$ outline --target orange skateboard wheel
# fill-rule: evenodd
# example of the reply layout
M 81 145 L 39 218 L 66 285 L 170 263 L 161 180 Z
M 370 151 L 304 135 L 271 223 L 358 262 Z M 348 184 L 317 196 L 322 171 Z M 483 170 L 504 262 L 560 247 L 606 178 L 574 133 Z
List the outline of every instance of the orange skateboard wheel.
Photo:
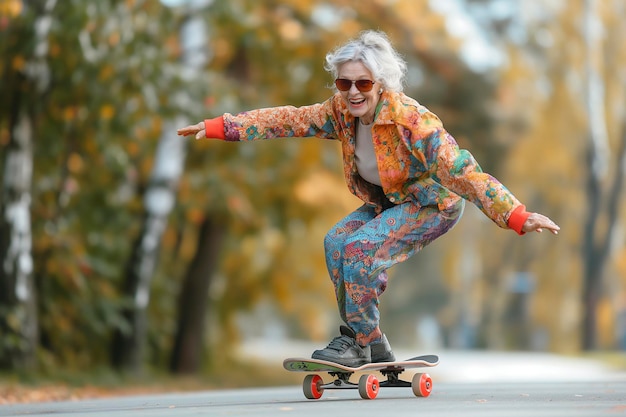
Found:
M 432 379 L 429 374 L 425 373 L 417 373 L 413 376 L 412 383 L 412 389 L 414 394 L 419 397 L 428 397 L 432 390 Z

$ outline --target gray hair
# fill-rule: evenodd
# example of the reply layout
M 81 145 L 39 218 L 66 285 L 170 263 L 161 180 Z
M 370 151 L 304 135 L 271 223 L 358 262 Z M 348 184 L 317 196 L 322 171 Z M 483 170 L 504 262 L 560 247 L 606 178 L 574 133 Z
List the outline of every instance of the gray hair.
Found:
M 336 79 L 338 75 L 339 67 L 347 62 L 354 61 L 362 62 L 372 73 L 376 81 L 381 82 L 386 90 L 402 92 L 404 79 L 406 75 L 407 66 L 406 62 L 398 52 L 394 49 L 385 33 L 378 31 L 369 30 L 361 32 L 358 38 L 353 39 L 326 55 L 325 69 Z

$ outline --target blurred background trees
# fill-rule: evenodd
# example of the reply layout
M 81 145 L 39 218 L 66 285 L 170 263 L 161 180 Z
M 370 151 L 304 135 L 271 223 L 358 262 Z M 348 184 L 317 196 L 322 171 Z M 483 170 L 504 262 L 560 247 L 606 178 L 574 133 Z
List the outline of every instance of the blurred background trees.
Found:
M 336 221 L 360 204 L 344 187 L 339 144 L 310 138 L 237 145 L 175 137 L 176 126 L 224 113 L 284 104 L 301 105 L 323 101 L 333 92 L 323 66 L 323 55 L 361 30 L 373 28 L 386 31 L 410 64 L 406 92 L 437 113 L 460 144 L 473 152 L 485 170 L 499 178 L 532 210 L 548 214 L 562 226 L 560 237 L 531 235 L 522 237 L 499 229 L 470 205 L 461 223 L 450 233 L 392 272 L 391 285 L 382 300 L 384 327 L 392 339 L 415 349 L 466 348 L 554 350 L 626 348 L 626 251 L 624 225 L 624 175 L 626 132 L 626 51 L 621 47 L 626 4 L 619 0 L 518 2 L 505 0 L 395 1 L 214 0 L 210 1 L 104 0 L 100 2 L 0 0 L 0 150 L 2 174 L 0 237 L 0 366 L 4 370 L 72 368 L 89 369 L 111 365 L 123 370 L 168 369 L 177 373 L 208 371 L 246 337 L 297 338 L 325 341 L 336 328 L 336 308 L 324 264 L 322 237 Z

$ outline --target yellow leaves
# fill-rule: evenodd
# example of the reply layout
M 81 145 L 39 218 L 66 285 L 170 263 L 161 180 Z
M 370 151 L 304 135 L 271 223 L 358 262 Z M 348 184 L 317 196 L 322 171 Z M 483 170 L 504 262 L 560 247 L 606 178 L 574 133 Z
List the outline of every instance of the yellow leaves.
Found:
M 154 162 L 154 158 L 152 157 L 146 157 L 139 161 L 139 172 L 140 170 L 142 176 L 149 177 L 150 173 L 152 170 Z
M 10 134 L 9 130 L 6 127 L 2 126 L 4 127 L 0 127 L 0 146 L 5 146 L 9 143 L 10 139 Z
M 151 134 L 155 136 L 155 137 L 160 134 L 163 128 L 163 120 L 159 115 L 155 115 L 157 116 L 151 118 L 150 127 L 148 131 L 149 136 Z
M 190 207 L 186 212 L 186 219 L 192 224 L 198 226 L 204 221 L 205 217 L 205 212 L 198 207 Z
M 132 156 L 136 156 L 142 151 L 141 142 L 159 137 L 162 131 L 163 126 L 163 122 L 160 115 L 155 115 L 141 121 L 138 125 L 133 126 L 132 131 L 129 135 L 130 141 L 126 142 L 127 152 Z
M 614 341 L 616 330 L 616 326 L 620 326 L 618 325 L 616 318 L 620 312 L 615 311 L 615 305 L 613 305 L 613 300 L 607 297 L 600 300 L 597 313 L 598 317 L 599 341 L 601 346 L 615 346 Z
M 89 20 L 85 26 L 85 31 L 89 33 L 95 33 L 96 29 L 97 31 L 98 26 L 97 22 L 95 20 L 91 20 L 90 22 Z
M 231 59 L 234 54 L 234 50 L 232 45 L 227 38 L 219 38 L 214 41 L 212 45 L 212 51 L 214 55 L 214 59 L 218 65 L 221 63 Z
M 112 105 L 108 104 L 106 104 L 100 107 L 100 116 L 103 120 L 108 121 L 114 117 L 115 113 L 115 109 Z
M 361 23 L 355 20 L 346 20 L 342 22 L 341 27 L 341 32 L 345 33 L 348 37 L 352 37 L 356 36 L 357 33 L 362 30 L 362 26 Z
M 13 59 L 12 64 L 13 69 L 19 72 L 23 71 L 26 65 L 26 61 L 24 57 L 20 55 L 18 55 Z
M 302 40 L 303 30 L 302 24 L 297 20 L 293 18 L 291 9 L 286 7 L 279 7 L 270 17 L 272 21 L 276 23 L 279 35 L 286 41 L 291 42 Z
M 242 220 L 247 223 L 250 223 L 254 221 L 255 215 L 254 210 L 250 203 L 248 199 L 244 197 L 236 195 L 232 195 L 227 198 L 227 203 L 228 211 L 236 217 Z
M 78 153 L 72 152 L 68 158 L 67 165 L 69 172 L 73 174 L 78 174 L 83 171 L 84 165 L 83 158 Z
M 98 77 L 100 81 L 107 81 L 111 79 L 114 74 L 114 69 L 112 65 L 110 64 L 104 64 L 100 69 Z
M 598 218 L 591 236 L 586 236 L 584 225 L 590 214 L 588 189 L 589 163 L 586 159 L 591 123 L 601 131 L 606 123 L 609 152 L 614 155 L 622 134 L 620 130 L 624 98 L 624 83 L 609 70 L 624 60 L 618 54 L 625 49 L 611 49 L 621 44 L 623 37 L 621 21 L 611 18 L 617 15 L 614 2 L 600 1 L 595 3 L 598 29 L 602 31 L 602 41 L 590 50 L 585 42 L 583 28 L 573 23 L 585 18 L 582 2 L 557 12 L 553 10 L 553 21 L 541 29 L 550 41 L 539 61 L 535 61 L 534 53 L 511 45 L 508 52 L 509 64 L 502 74 L 498 114 L 509 121 L 502 131 L 510 137 L 520 136 L 505 164 L 508 176 L 507 185 L 531 210 L 543 212 L 556 220 L 564 230 L 557 240 L 528 236 L 534 241 L 530 258 L 536 260 L 535 270 L 540 282 L 534 309 L 537 320 L 554 335 L 552 349 L 561 350 L 577 345 L 583 307 L 580 300 L 585 271 L 582 249 L 588 241 L 600 242 L 612 227 L 604 210 L 607 204 L 605 196 L 593 197 L 599 203 Z M 599 341 L 603 347 L 614 346 L 616 332 L 611 318 L 622 294 L 599 294 L 601 301 L 597 308 Z M 588 107 L 587 88 L 588 68 L 590 64 L 598 70 L 605 95 L 602 99 L 603 114 L 594 116 Z M 607 264 L 603 285 L 607 288 L 623 286 L 624 269 L 613 256 Z M 616 172 L 610 157 L 606 168 L 609 176 Z M 609 189 L 611 181 L 605 181 L 600 194 Z M 563 313 L 555 316 L 555 304 Z M 529 26 L 529 33 L 540 32 Z
M 22 0 L 0 0 L 0 17 L 15 17 L 22 13 L 23 5 Z
M 97 141 L 93 140 L 88 140 L 82 145 L 84 150 L 87 155 L 97 155 L 99 151 L 99 147 Z
M 341 178 L 334 175 L 327 171 L 317 170 L 308 175 L 294 186 L 294 194 L 296 198 L 306 204 L 320 208 L 336 207 L 342 211 L 347 212 L 355 209 L 359 203 L 346 189 L 345 184 Z
M 287 41 L 291 41 L 291 42 L 299 40 L 302 37 L 303 29 L 302 25 L 297 21 L 292 19 L 289 19 L 280 24 L 279 29 L 280 35 Z
M 284 248 L 284 238 L 281 232 L 273 228 L 269 227 L 262 230 L 260 235 L 250 236 L 242 239 L 239 249 L 239 255 L 247 259 L 246 266 L 251 276 L 258 276 L 263 273 L 267 273 L 274 263 L 276 258 L 280 256 L 280 254 Z
M 63 109 L 62 116 L 64 121 L 69 122 L 75 119 L 77 115 L 78 109 L 74 106 L 68 106 Z
M 126 143 L 126 151 L 129 157 L 134 158 L 135 158 L 139 157 L 140 153 L 141 153 L 142 149 L 139 144 L 135 141 L 130 141 Z
M 178 234 L 176 230 L 172 228 L 167 228 L 163 233 L 162 239 L 161 241 L 164 249 L 167 250 L 172 250 L 175 246 L 178 241 Z
M 165 44 L 165 48 L 169 53 L 169 55 L 175 57 L 179 57 L 182 53 L 182 46 L 179 40 L 176 36 L 169 36 L 166 40 L 164 46 Z
M 58 57 L 62 52 L 62 48 L 58 43 L 54 42 L 50 42 L 49 53 L 50 56 L 54 58 Z
M 109 35 L 107 40 L 109 45 L 112 47 L 114 47 L 118 45 L 120 41 L 121 37 L 120 33 L 117 30 Z

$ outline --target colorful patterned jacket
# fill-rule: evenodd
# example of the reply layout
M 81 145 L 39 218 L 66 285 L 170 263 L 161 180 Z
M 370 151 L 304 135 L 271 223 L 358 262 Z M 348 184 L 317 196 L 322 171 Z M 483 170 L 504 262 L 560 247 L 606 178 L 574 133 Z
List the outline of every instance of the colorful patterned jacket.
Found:
M 372 129 L 372 136 L 383 191 L 388 200 L 396 204 L 408 201 L 424 206 L 436 204 L 442 210 L 458 203 L 461 197 L 472 202 L 500 227 L 513 229 L 519 234 L 528 215 L 524 207 L 502 183 L 482 170 L 471 154 L 458 146 L 454 138 L 446 132 L 439 118 L 413 99 L 401 93 L 384 92 L 379 101 Z M 355 159 L 356 120 L 349 112 L 338 92 L 323 103 L 300 107 L 286 106 L 253 110 L 233 115 L 227 113 L 217 118 L 205 120 L 206 137 L 229 141 L 248 141 L 284 137 L 312 137 L 340 140 L 342 145 L 345 178 L 351 192 L 367 204 L 373 205 L 382 210 L 380 199 L 375 196 L 376 187 L 365 181 L 358 175 Z

